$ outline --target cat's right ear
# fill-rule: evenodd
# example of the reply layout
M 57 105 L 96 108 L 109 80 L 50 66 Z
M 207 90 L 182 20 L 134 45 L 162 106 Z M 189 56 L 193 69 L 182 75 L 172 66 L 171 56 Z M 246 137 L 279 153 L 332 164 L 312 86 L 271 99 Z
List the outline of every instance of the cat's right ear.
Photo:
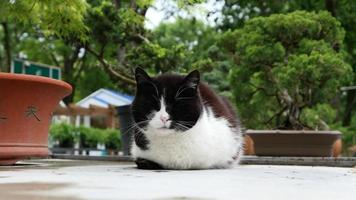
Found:
M 184 82 L 184 84 L 195 89 L 197 89 L 198 86 L 200 81 L 200 74 L 198 70 L 195 70 L 191 72 L 185 77 Z
M 149 76 L 142 68 L 138 67 L 137 67 L 135 71 L 135 75 L 136 83 L 139 84 L 145 82 L 151 82 L 151 78 Z

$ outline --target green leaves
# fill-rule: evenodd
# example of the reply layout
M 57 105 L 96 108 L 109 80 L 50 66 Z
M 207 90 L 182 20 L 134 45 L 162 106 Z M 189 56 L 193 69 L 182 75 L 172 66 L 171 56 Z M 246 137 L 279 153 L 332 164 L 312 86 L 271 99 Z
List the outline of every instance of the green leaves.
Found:
M 74 129 L 74 127 L 70 125 L 66 124 L 55 124 L 50 127 L 50 132 L 49 130 L 51 140 L 58 141 L 61 146 L 64 147 L 73 147 L 75 142 Z
M 78 127 L 74 127 L 73 125 L 63 124 L 55 124 L 50 126 L 50 139 L 53 141 L 58 141 L 61 147 L 74 147 L 74 143 L 79 142 L 81 147 L 92 148 L 96 148 L 98 143 L 105 144 L 107 149 L 111 149 L 118 150 L 121 148 L 121 140 L 119 131 L 114 129 L 105 129 L 91 128 L 82 126 Z
M 328 124 L 332 124 L 335 119 L 336 115 L 336 110 L 333 108 L 328 104 L 318 104 L 311 108 L 306 108 L 303 112 L 301 116 L 301 121 L 306 125 L 316 130 L 329 130 L 329 128 Z
M 8 20 L 20 23 L 30 24 L 35 27 L 38 26 L 45 35 L 57 35 L 65 38 L 70 37 L 76 37 L 85 40 L 85 33 L 87 29 L 83 22 L 84 17 L 88 4 L 83 0 L 51 0 L 33 1 L 18 0 L 14 1 L 0 1 L 0 21 L 6 21 Z
M 187 6 L 193 5 L 194 4 L 206 2 L 206 0 L 177 0 L 177 3 L 179 7 L 183 8 Z
M 234 95 L 238 106 L 241 110 L 242 118 L 245 118 L 248 127 L 254 128 L 259 124 L 268 127 L 275 127 L 292 126 L 284 128 L 300 128 L 300 126 L 309 126 L 315 128 L 315 124 L 321 120 L 330 122 L 326 115 L 319 114 L 330 110 L 323 106 L 316 106 L 322 103 L 327 104 L 337 95 L 340 87 L 352 81 L 352 70 L 350 66 L 345 60 L 345 55 L 342 50 L 342 41 L 345 34 L 340 23 L 327 12 L 313 13 L 298 11 L 287 14 L 277 14 L 266 17 L 257 17 L 247 21 L 244 27 L 224 34 L 219 44 L 228 51 L 233 53 L 235 66 L 231 78 L 231 85 L 235 86 Z M 317 120 L 309 121 L 316 116 Z M 337 43 L 338 48 L 334 48 Z

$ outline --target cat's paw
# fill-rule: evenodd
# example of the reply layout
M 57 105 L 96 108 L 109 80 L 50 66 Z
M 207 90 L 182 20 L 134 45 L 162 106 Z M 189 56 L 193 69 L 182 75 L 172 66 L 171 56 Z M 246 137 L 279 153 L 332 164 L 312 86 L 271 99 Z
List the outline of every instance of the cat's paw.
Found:
M 138 169 L 144 169 L 155 170 L 164 169 L 161 165 L 155 162 L 145 159 L 141 158 L 137 158 L 135 161 L 136 164 Z

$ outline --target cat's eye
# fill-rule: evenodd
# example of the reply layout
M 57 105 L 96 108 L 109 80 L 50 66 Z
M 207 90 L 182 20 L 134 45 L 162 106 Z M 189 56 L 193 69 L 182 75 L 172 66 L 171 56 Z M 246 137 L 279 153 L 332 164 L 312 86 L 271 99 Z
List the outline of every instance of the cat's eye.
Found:
M 176 101 L 183 100 L 188 100 L 195 99 L 196 97 L 196 90 L 194 88 L 190 87 L 181 87 L 183 88 L 178 88 L 180 89 L 176 92 L 175 99 Z
M 176 101 L 187 100 L 191 100 L 196 98 L 193 97 L 176 97 L 175 99 Z
M 160 101 L 156 95 L 151 95 L 152 99 L 156 100 L 157 102 L 161 102 Z

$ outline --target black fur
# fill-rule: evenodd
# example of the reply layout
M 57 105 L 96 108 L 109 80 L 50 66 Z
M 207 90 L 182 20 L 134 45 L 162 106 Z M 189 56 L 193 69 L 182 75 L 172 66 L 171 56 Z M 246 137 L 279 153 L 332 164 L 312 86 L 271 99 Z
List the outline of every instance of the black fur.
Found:
M 155 170 L 164 169 L 161 165 L 152 161 L 145 159 L 141 158 L 137 158 L 135 161 L 136 164 L 139 169 L 146 169 Z
M 148 124 L 143 121 L 148 120 L 148 117 L 152 111 L 160 111 L 160 103 L 161 97 L 164 97 L 166 105 L 167 113 L 170 115 L 172 122 L 169 128 L 182 131 L 193 127 L 199 118 L 202 111 L 202 103 L 201 98 L 198 92 L 199 78 L 199 71 L 194 71 L 185 77 L 177 75 L 164 75 L 154 78 L 150 78 L 142 69 L 138 68 L 136 72 L 137 89 L 135 99 L 132 105 L 134 121 L 137 123 L 140 128 L 145 128 Z M 183 121 L 184 127 L 177 124 Z
M 139 130 L 135 130 L 134 139 L 137 146 L 143 150 L 148 150 L 149 141 L 148 140 L 144 134 L 145 133 L 143 133 Z

